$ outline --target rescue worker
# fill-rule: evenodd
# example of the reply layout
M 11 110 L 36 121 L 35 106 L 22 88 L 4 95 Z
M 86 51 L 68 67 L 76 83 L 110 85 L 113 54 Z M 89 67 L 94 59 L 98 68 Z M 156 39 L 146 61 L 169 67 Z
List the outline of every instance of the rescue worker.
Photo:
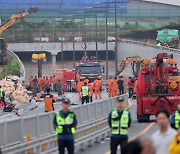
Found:
M 178 130 L 178 133 L 175 137 L 171 143 L 169 147 L 169 150 L 170 154 L 180 154 L 180 133 Z
M 112 93 L 113 94 L 112 90 L 113 92 L 113 86 L 112 88 L 113 84 L 112 86 L 113 82 L 113 81 L 111 77 L 110 76 L 109 81 L 108 79 L 106 86 L 107 84 L 108 90 L 108 96 L 109 98 L 113 97 Z
M 70 100 L 68 98 L 64 98 L 62 102 L 62 110 L 55 114 L 53 122 L 54 128 L 58 137 L 58 145 L 59 153 L 61 154 L 65 154 L 65 148 L 67 148 L 68 154 L 74 154 L 74 134 L 76 129 L 77 123 L 77 121 L 75 113 L 69 110 L 70 106 Z
M 62 95 L 63 93 L 63 84 L 59 79 L 58 82 L 56 86 L 58 97 Z
M 93 84 L 94 88 L 95 95 L 95 99 L 99 99 L 97 98 L 102 99 L 101 94 L 101 86 L 102 84 L 100 80 L 97 79 L 99 78 L 96 78 Z
M 89 83 L 89 78 L 87 76 L 85 80 L 84 79 L 84 83 L 87 82 L 85 83 Z
M 116 82 L 118 83 L 119 95 L 125 94 L 124 93 L 124 84 L 125 78 L 124 80 L 123 76 L 120 76 L 118 81 Z
M 82 103 L 83 105 L 86 100 L 86 103 L 89 103 L 89 91 L 90 93 L 89 87 L 88 87 L 86 82 L 85 82 L 83 87 L 82 85 L 81 91 Z
M 89 101 L 92 102 L 93 100 L 93 95 L 94 87 L 92 82 L 90 80 L 87 85 L 89 88 L 89 92 L 90 90 L 89 95 Z
M 31 89 L 33 85 L 33 77 L 32 75 L 29 79 L 29 85 Z
M 173 115 L 171 115 L 171 119 L 170 124 L 171 122 L 171 127 L 177 130 L 179 130 L 180 128 L 180 102 L 179 100 L 177 107 L 177 109 Z
M 129 98 L 131 98 L 132 97 L 134 92 L 133 87 L 134 89 L 134 84 L 132 79 L 133 78 L 129 77 L 128 82 L 128 86 L 129 94 Z
M 162 46 L 161 45 L 160 41 L 159 44 L 158 42 L 156 46 L 158 47 Z
M 2 88 L 0 84 L 0 102 L 4 103 L 5 105 L 5 99 L 4 101 L 5 94 L 4 90 Z
M 40 76 L 38 79 L 38 88 L 40 92 L 42 89 L 42 78 Z
M 37 84 L 38 80 L 37 81 L 37 76 L 35 76 L 35 78 L 33 80 L 33 84 Z
M 117 80 L 116 76 L 113 80 L 112 85 L 112 96 L 114 97 L 118 95 L 118 87 Z
M 81 89 L 84 84 L 83 79 L 79 79 L 81 80 L 77 83 L 76 91 L 77 90 L 79 98 L 79 101 L 81 101 Z
M 46 93 L 41 96 L 44 100 L 45 106 L 45 112 L 49 112 L 54 111 L 54 108 L 53 103 L 55 102 L 54 97 L 54 96 L 50 94 L 50 88 L 47 88 Z
M 113 109 L 109 114 L 108 119 L 108 123 L 110 127 L 111 131 L 111 139 L 110 144 L 111 154 L 116 154 L 117 152 L 117 148 L 119 144 L 122 148 L 122 146 L 127 143 L 128 139 L 128 128 L 130 127 L 131 121 L 131 116 L 128 110 L 124 109 L 124 98 L 122 97 L 118 97 L 116 101 L 117 108 Z M 121 148 L 121 152 L 122 154 L 122 150 Z

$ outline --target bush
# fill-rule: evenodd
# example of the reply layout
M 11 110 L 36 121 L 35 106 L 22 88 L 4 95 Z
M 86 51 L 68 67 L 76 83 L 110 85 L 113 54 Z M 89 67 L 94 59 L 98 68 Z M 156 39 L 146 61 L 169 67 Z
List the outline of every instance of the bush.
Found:
M 11 75 L 20 76 L 20 66 L 17 60 L 15 59 L 10 59 L 12 60 L 8 61 L 8 64 L 4 66 L 3 71 L 0 75 L 0 79 L 3 79 L 7 76 Z

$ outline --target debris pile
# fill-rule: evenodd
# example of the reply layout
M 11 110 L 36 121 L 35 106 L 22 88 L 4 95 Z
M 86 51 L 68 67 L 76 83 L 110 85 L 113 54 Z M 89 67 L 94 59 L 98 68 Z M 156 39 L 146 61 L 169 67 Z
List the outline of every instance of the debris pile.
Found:
M 15 103 L 19 104 L 23 104 L 29 101 L 30 99 L 29 95 L 27 94 L 27 90 L 22 84 L 22 82 L 20 78 L 16 76 L 7 76 L 9 77 L 4 78 L 6 79 L 0 80 L 0 84 L 4 91 L 7 98 L 8 97 L 11 101 L 12 103 L 17 104 Z

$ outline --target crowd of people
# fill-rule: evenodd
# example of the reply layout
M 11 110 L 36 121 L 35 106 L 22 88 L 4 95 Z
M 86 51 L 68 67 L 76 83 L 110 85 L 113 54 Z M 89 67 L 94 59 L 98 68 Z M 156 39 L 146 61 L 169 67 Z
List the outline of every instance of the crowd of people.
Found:
M 117 81 L 117 79 L 115 76 L 114 80 L 111 76 L 108 80 L 106 84 L 107 85 L 108 95 L 109 98 L 124 94 L 125 92 L 125 86 L 124 88 L 125 78 L 122 76 L 121 75 Z M 127 84 L 128 83 L 129 98 L 130 98 L 136 93 L 137 85 L 137 78 L 129 77 Z
M 176 112 L 170 117 L 169 113 L 165 110 L 160 110 L 156 115 L 156 119 L 159 129 L 152 134 L 150 138 L 146 138 L 141 140 L 135 140 L 128 143 L 128 136 L 129 132 L 128 130 L 131 126 L 131 115 L 128 110 L 124 108 L 124 97 L 120 96 L 116 98 L 116 108 L 111 111 L 108 116 L 107 120 L 111 131 L 110 142 L 110 148 L 111 154 L 117 154 L 119 144 L 121 153 L 122 154 L 180 154 L 180 131 L 178 134 L 178 130 L 180 130 L 180 101 Z M 74 154 L 74 135 L 76 128 L 78 120 L 74 112 L 70 111 L 70 104 L 71 104 L 69 99 L 65 98 L 62 102 L 62 108 L 54 117 L 53 123 L 55 131 L 58 136 L 58 140 L 59 150 L 60 154 L 64 154 L 66 147 L 69 154 Z M 68 125 L 65 121 L 69 121 Z
M 29 83 L 30 89 L 33 93 L 33 96 L 36 97 L 38 92 L 44 91 L 44 92 L 48 89 L 46 88 L 51 88 L 49 89 L 53 92 L 57 92 L 59 97 L 61 95 L 63 94 L 63 86 L 62 82 L 55 77 L 56 76 L 50 77 L 40 77 L 34 76 L 36 77 L 31 76 L 29 79 Z

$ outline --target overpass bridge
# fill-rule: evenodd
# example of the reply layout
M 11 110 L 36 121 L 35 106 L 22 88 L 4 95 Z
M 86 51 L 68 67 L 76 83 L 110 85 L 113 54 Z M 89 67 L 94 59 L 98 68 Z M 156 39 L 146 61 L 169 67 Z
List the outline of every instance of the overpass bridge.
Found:
M 0 121 L 0 145 L 3 153 L 22 152 L 26 151 L 27 153 L 32 151 L 40 153 L 57 153 L 57 146 L 56 135 L 55 135 L 51 124 L 53 113 L 38 113 L 38 110 L 34 110 L 36 115 L 31 115 L 23 118 L 17 118 L 6 121 Z M 87 153 L 90 154 L 98 153 L 99 154 L 104 153 L 109 154 L 109 141 L 107 137 L 109 136 L 109 129 L 107 123 L 107 115 L 110 110 L 115 107 L 115 102 L 114 98 L 110 99 L 107 99 L 90 104 L 82 106 L 78 106 L 73 109 L 77 114 L 80 123 L 77 130 L 75 137 L 76 137 L 76 149 L 78 153 L 83 154 Z M 118 58 L 120 62 L 124 57 L 138 55 L 144 58 L 150 58 L 154 57 L 158 53 L 164 53 L 173 54 L 175 59 L 180 67 L 180 50 L 169 50 L 153 45 L 145 46 L 144 43 L 133 41 L 128 41 L 127 39 L 125 43 L 118 43 Z M 157 125 L 153 123 L 146 123 L 138 124 L 136 117 L 136 101 L 130 100 L 133 105 L 130 110 L 132 117 L 132 125 L 130 129 L 129 136 L 131 140 L 135 139 L 141 136 L 148 137 L 157 129 Z M 32 140 L 28 141 L 24 138 L 29 135 L 32 135 Z M 79 151 L 79 149 L 86 149 L 85 152 Z M 128 73 L 126 69 L 124 73 Z M 127 102 L 127 96 L 123 96 L 126 98 Z M 91 146 L 91 148 L 85 148 L 87 147 Z
M 56 62 L 56 57 L 58 53 L 64 51 L 62 52 L 73 51 L 85 51 L 85 43 L 81 42 L 82 43 L 77 42 L 79 43 L 74 43 L 74 46 L 73 43 L 9 43 L 8 45 L 8 49 L 17 53 L 22 52 L 30 52 L 35 51 L 33 52 L 40 51 L 45 51 L 50 53 L 52 57 L 52 61 L 55 62 Z M 95 51 L 96 49 L 96 42 L 86 42 L 86 51 Z M 102 42 L 97 42 L 97 45 L 98 51 L 104 51 L 106 48 L 106 44 Z M 108 45 L 108 50 L 110 51 L 114 51 L 115 49 L 115 43 L 111 42 L 109 42 Z

